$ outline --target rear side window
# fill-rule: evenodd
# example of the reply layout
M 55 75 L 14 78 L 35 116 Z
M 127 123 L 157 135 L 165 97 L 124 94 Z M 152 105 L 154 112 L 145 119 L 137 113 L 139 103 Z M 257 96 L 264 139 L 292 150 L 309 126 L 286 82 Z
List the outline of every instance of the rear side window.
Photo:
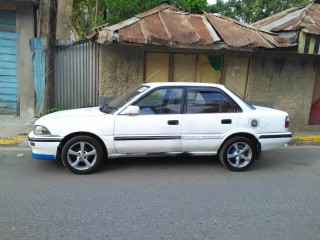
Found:
M 237 110 L 233 103 L 228 100 L 222 93 L 217 91 L 199 90 L 189 90 L 187 94 L 187 107 L 186 112 L 191 114 L 208 113 L 218 113 L 237 112 Z

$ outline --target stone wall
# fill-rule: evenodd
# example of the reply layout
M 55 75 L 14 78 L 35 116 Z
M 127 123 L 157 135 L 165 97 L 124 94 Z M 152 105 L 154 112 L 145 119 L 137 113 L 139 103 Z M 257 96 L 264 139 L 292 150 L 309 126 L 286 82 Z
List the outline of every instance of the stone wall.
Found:
M 290 129 L 295 131 L 300 130 L 308 130 L 308 123 L 316 72 L 317 66 L 317 57 L 298 54 L 281 53 L 277 54 L 273 53 L 257 53 L 253 58 L 247 90 L 247 100 L 259 104 L 268 106 L 288 112 L 290 116 Z
M 129 91 L 137 86 L 143 82 L 144 70 L 144 50 L 139 47 L 128 46 L 124 45 L 111 44 L 109 45 L 101 45 L 100 51 L 99 72 L 99 95 L 100 99 L 111 99 L 124 93 Z

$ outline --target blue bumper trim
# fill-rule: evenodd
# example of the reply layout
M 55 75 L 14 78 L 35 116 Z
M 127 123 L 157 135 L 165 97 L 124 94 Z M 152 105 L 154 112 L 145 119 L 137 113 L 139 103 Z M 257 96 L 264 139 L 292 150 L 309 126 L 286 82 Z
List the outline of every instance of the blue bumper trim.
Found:
M 32 157 L 38 159 L 50 160 L 54 160 L 57 158 L 53 155 L 49 155 L 39 154 L 32 153 Z

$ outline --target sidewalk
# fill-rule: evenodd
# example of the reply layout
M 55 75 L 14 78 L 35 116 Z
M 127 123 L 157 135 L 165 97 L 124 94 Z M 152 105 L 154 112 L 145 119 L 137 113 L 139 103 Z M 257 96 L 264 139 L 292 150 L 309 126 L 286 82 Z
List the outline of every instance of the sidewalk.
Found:
M 29 132 L 33 129 L 33 119 L 24 119 L 20 117 L 10 116 L 6 116 L 0 115 L 0 145 L 19 145 L 26 146 L 28 145 L 27 140 Z M 313 144 L 320 145 L 320 131 L 314 131 L 294 132 L 293 130 L 293 138 L 289 145 Z
M 15 145 L 19 143 L 26 142 L 29 132 L 32 130 L 33 126 L 33 119 L 27 119 L 19 117 L 13 116 L 4 115 L 0 115 L 0 145 Z

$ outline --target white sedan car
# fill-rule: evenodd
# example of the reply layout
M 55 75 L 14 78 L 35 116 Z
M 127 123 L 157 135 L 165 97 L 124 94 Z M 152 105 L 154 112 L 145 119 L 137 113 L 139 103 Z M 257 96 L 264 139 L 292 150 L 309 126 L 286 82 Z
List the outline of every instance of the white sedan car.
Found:
M 263 107 L 252 106 L 222 85 L 194 83 L 150 83 L 142 85 L 108 104 L 98 107 L 69 110 L 52 113 L 38 119 L 35 123 L 33 131 L 29 135 L 29 143 L 32 149 L 33 158 L 53 160 L 61 159 L 66 168 L 75 173 L 82 174 L 91 172 L 97 169 L 104 159 L 116 157 L 159 155 L 177 155 L 181 154 L 196 155 L 218 155 L 222 164 L 232 171 L 242 171 L 248 169 L 259 156 L 261 151 L 278 148 L 289 142 L 293 135 L 288 131 L 289 123 L 289 118 L 286 112 Z

